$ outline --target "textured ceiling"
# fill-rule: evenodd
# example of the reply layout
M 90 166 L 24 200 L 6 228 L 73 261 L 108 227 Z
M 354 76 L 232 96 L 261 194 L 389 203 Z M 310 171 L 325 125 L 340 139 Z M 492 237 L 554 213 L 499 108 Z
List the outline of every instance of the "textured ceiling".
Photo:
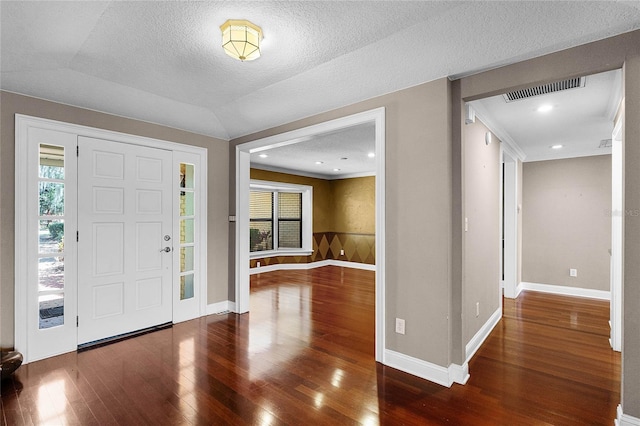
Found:
M 337 179 L 374 174 L 376 169 L 375 154 L 375 124 L 367 123 L 336 131 L 316 135 L 298 143 L 290 144 L 251 154 L 251 167 L 281 172 L 299 174 L 326 179 Z M 267 154 L 266 158 L 260 157 Z M 373 153 L 373 157 L 368 155 Z
M 502 95 L 471 102 L 480 118 L 500 137 L 518 146 L 525 155 L 524 161 L 533 161 L 594 155 L 611 154 L 611 148 L 599 148 L 600 142 L 612 136 L 614 117 L 621 100 L 622 94 L 621 70 L 616 70 L 585 77 L 585 86 L 506 103 Z M 551 105 L 553 110 L 539 113 L 538 108 L 544 105 Z M 551 149 L 555 145 L 562 145 L 561 149 Z
M 338 1 L 316 2 L 219 2 L 21 2 L 1 1 L 0 5 L 1 43 L 1 89 L 165 125 L 226 139 L 230 139 L 365 99 L 443 77 L 461 75 L 509 63 L 640 28 L 640 2 L 435 1 L 427 2 L 346 2 Z M 219 26 L 228 19 L 248 19 L 263 28 L 265 37 L 262 57 L 252 62 L 239 63 L 222 53 Z

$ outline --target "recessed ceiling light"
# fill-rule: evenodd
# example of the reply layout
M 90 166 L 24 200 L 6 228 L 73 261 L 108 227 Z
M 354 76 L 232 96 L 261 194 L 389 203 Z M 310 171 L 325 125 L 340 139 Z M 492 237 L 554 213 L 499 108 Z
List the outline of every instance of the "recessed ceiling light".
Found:
M 324 163 L 321 161 L 316 161 L 315 163 L 316 165 L 320 165 Z
M 560 144 L 556 144 L 558 145 L 554 145 L 549 148 L 553 149 L 560 149 L 564 146 Z
M 332 170 L 336 172 L 342 170 L 338 168 L 335 168 Z
M 341 157 L 340 160 L 348 160 L 348 158 L 346 157 Z
M 548 104 L 546 104 L 537 108 L 537 111 L 543 113 L 545 113 L 551 111 L 553 108 L 553 106 Z
M 259 157 L 262 158 L 267 158 L 268 156 L 267 154 L 263 153 L 264 154 L 260 154 Z
M 370 158 L 374 158 L 375 157 L 375 153 L 373 152 L 369 152 L 367 156 Z

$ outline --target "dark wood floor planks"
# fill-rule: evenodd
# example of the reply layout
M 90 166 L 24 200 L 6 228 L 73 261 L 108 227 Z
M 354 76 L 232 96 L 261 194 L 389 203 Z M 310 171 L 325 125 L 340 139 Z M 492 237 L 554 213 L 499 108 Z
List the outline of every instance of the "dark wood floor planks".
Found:
M 525 292 L 516 300 L 504 300 L 504 317 L 471 361 L 469 383 L 446 388 L 374 362 L 374 309 L 375 293 L 374 272 L 326 266 L 314 270 L 271 272 L 252 276 L 251 313 L 214 315 L 175 325 L 175 327 L 79 353 L 71 353 L 22 366 L 13 379 L 2 383 L 2 422 L 6 425 L 39 424 L 105 425 L 109 424 L 324 425 L 376 424 L 399 425 L 541 425 L 612 425 L 620 398 L 620 356 L 608 347 L 608 302 Z

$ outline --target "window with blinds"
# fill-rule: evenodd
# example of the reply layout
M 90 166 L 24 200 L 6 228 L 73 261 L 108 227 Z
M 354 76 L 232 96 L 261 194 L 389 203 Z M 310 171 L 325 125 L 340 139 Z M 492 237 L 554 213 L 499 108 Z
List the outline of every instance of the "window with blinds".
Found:
M 302 248 L 302 193 L 291 193 L 279 192 L 278 197 L 278 246 L 282 248 Z
M 264 191 L 250 191 L 250 251 L 254 252 L 276 250 L 282 248 L 302 248 L 302 193 L 274 191 L 270 192 Z M 274 240 L 277 244 L 274 248 Z
M 273 221 L 274 199 L 274 192 L 250 191 L 250 251 L 253 252 L 269 250 L 273 250 L 273 240 L 274 230 Z

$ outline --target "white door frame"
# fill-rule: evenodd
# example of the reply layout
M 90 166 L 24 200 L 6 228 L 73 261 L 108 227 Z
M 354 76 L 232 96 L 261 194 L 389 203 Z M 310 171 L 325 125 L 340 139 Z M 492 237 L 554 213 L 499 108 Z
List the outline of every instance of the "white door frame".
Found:
M 610 306 L 610 325 L 611 329 L 610 344 L 613 350 L 618 351 L 622 351 L 622 276 L 623 258 L 622 254 L 623 230 L 623 163 L 622 140 L 622 123 L 624 118 L 622 116 L 615 124 L 612 134 L 612 201 L 611 218 L 612 226 L 610 286 L 611 295 Z
M 27 307 L 29 303 L 26 278 L 30 267 L 29 260 L 31 255 L 28 251 L 27 242 L 28 219 L 26 214 L 28 202 L 27 198 L 28 180 L 27 172 L 29 129 L 36 128 L 61 132 L 76 135 L 168 150 L 174 152 L 173 167 L 188 157 L 182 154 L 196 155 L 200 160 L 199 186 L 202 190 L 199 195 L 198 213 L 201 219 L 200 223 L 201 249 L 196 257 L 200 267 L 199 279 L 197 283 L 199 302 L 196 307 L 198 311 L 197 316 L 206 315 L 207 287 L 207 219 L 207 149 L 199 147 L 95 128 L 19 114 L 15 114 L 15 247 L 14 320 L 14 348 L 23 354 L 25 363 L 37 360 L 29 356 Z M 178 270 L 174 270 L 173 286 L 179 285 Z M 178 187 L 174 191 L 174 204 L 177 199 Z M 69 352 L 76 350 L 75 346 L 69 348 Z
M 517 190 L 518 186 L 517 177 L 517 157 L 513 155 L 506 149 L 504 144 L 501 144 L 501 151 L 502 161 L 504 165 L 503 182 L 504 200 L 503 213 L 502 217 L 504 232 L 504 269 L 503 292 L 504 297 L 513 299 L 518 297 L 519 284 L 517 279 L 518 235 L 518 208 L 517 203 L 518 197 Z
M 283 146 L 302 142 L 315 135 L 338 130 L 365 123 L 375 123 L 376 174 L 375 179 L 376 203 L 376 231 L 375 235 L 376 257 L 375 292 L 376 296 L 375 317 L 375 360 L 382 363 L 385 346 L 385 203 L 385 108 L 381 107 L 376 109 L 333 120 L 242 144 L 236 146 L 236 250 L 235 281 L 235 313 L 245 313 L 249 311 L 250 288 L 249 281 L 249 202 L 250 170 L 250 154 L 279 146 Z

